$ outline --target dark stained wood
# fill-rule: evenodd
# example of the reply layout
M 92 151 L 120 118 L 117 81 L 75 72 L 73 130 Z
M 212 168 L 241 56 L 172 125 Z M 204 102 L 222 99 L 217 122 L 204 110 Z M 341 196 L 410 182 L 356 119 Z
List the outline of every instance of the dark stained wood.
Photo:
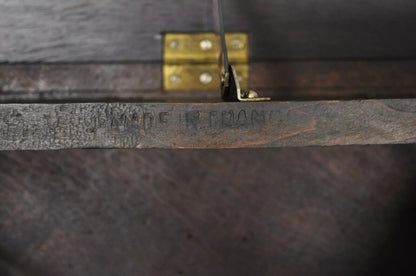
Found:
M 304 89 L 309 87 L 326 89 L 343 88 L 357 89 L 370 87 L 375 88 L 395 87 L 398 88 L 415 87 L 416 83 L 415 75 L 416 71 L 416 60 L 358 60 L 352 61 L 334 60 L 332 61 L 295 61 L 261 62 L 250 64 L 251 71 L 251 85 L 256 88 L 260 89 L 271 88 L 281 88 Z
M 36 152 L 0 152 L 0 275 L 63 275 L 199 275 L 203 276 L 278 275 L 313 276 L 354 275 L 411 275 L 415 273 L 414 260 L 415 228 L 411 222 L 415 220 L 416 148 L 413 144 L 397 146 L 383 146 L 196 151 L 156 150 L 83 150 Z
M 162 81 L 161 76 L 162 69 L 160 64 L 143 63 L 139 64 L 126 64 L 86 63 L 84 64 L 77 63 L 73 64 L 0 64 L 0 90 L 4 93 L 25 93 L 23 92 L 35 93 L 53 91 L 88 91 L 107 90 L 111 91 L 120 90 L 160 90 Z
M 0 105 L 0 150 L 31 150 L 89 148 L 233 148 L 303 146 L 322 145 L 385 144 L 416 143 L 416 99 L 400 100 L 288 102 L 192 104 L 128 104 L 112 103 L 52 104 L 10 104 Z
M 0 64 L 0 102 L 7 103 L 39 102 L 132 101 L 148 102 L 173 101 L 201 101 L 205 102 L 219 100 L 219 91 L 198 91 L 182 92 L 162 91 L 162 65 L 155 63 L 72 63 L 68 64 Z M 416 97 L 416 60 L 389 60 L 360 61 L 299 61 L 255 62 L 250 64 L 250 87 L 277 100 L 353 99 L 366 98 L 405 98 Z
M 0 0 L 0 61 L 124 61 L 162 61 L 162 40 L 161 33 L 171 31 L 213 31 L 211 1 L 182 0 L 178 1 L 164 0 L 120 0 L 116 1 L 100 0 L 42 0 L 20 1 Z M 403 58 L 416 57 L 416 39 L 414 35 L 416 2 L 412 0 L 288 0 L 224 0 L 225 18 L 225 28 L 230 31 L 248 31 L 251 36 L 251 56 L 254 60 L 314 58 L 326 59 L 331 58 Z
M 317 147 L 223 150 L 108 150 L 20 151 L 0 152 L 0 275 L 104 275 L 359 275 L 416 275 L 414 263 L 415 234 L 416 156 L 416 145 L 380 146 Z M 0 0 L 0 62 L 24 62 L 19 64 L 0 63 L 0 103 L 93 102 L 124 101 L 129 102 L 174 101 L 194 104 L 109 104 L 105 103 L 44 105 L 0 104 L 0 149 L 49 149 L 85 147 L 261 147 L 416 142 L 416 100 L 234 104 L 207 104 L 218 99 L 218 91 L 175 93 L 161 92 L 162 31 L 211 31 L 212 25 L 210 1 L 171 0 L 40 0 L 20 1 Z M 416 39 L 414 35 L 416 2 L 411 0 L 257 0 L 225 0 L 227 31 L 249 31 L 251 38 L 251 87 L 278 100 L 416 97 Z M 273 111 L 267 119 L 263 125 L 261 111 Z M 63 63 L 25 63 L 34 61 Z
M 330 61 L 288 61 L 252 63 L 250 66 L 251 73 L 250 80 L 250 86 L 255 89 L 270 96 L 276 100 L 297 100 L 342 99 L 359 99 L 365 98 L 369 99 L 384 98 L 401 98 L 406 97 L 411 98 L 416 97 L 416 62 L 413 60 L 357 60 L 353 61 L 337 60 Z

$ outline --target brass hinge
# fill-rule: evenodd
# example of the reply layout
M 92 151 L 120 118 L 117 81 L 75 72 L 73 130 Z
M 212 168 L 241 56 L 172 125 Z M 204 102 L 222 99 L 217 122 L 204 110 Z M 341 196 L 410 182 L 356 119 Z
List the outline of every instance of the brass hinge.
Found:
M 220 77 L 220 70 L 218 64 L 218 59 L 220 55 L 220 48 L 219 37 L 213 33 L 169 33 L 164 35 L 164 48 L 163 83 L 164 91 L 185 91 L 218 90 L 221 84 Z M 245 90 L 248 86 L 249 74 L 249 44 L 248 35 L 244 33 L 226 33 L 226 41 L 228 48 L 228 55 L 229 59 L 235 66 L 241 87 Z

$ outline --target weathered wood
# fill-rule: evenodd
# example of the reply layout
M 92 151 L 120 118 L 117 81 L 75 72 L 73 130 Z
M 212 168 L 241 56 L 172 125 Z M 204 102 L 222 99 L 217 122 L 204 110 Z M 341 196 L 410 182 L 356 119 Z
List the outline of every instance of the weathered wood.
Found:
M 329 145 L 416 143 L 416 99 L 403 100 L 299 102 L 239 103 L 195 104 L 122 104 L 118 103 L 50 104 L 12 104 L 0 105 L 0 150 L 26 150 L 86 148 L 230 148 Z
M 225 276 L 257 275 L 266 276 L 300 276 L 415 275 L 414 250 L 416 243 L 414 219 L 416 204 L 416 145 L 363 146 L 311 148 L 255 149 L 195 151 L 191 150 L 83 150 L 34 152 L 28 151 L 0 152 L 0 275 L 67 276 L 92 275 L 108 276 L 121 275 L 174 275 Z
M 355 61 L 338 60 L 326 61 L 295 61 L 261 62 L 250 64 L 250 86 L 263 93 L 268 93 L 274 100 L 335 99 L 361 99 L 394 98 L 404 97 L 411 98 L 416 97 L 416 60 L 353 60 Z
M 215 151 L 129 150 L 82 150 L 35 152 L 25 151 L 0 152 L 0 275 L 321 275 L 379 275 L 414 274 L 415 229 L 408 221 L 414 221 L 416 145 L 385 146 L 263 149 Z M 161 30 L 198 31 L 211 29 L 209 1 L 129 0 L 46 0 L 16 1 L 0 0 L 0 61 L 129 61 L 129 64 L 0 64 L 0 102 L 131 101 L 216 99 L 218 92 L 168 94 L 160 91 L 160 64 L 132 64 L 132 60 L 161 61 Z M 325 144 L 415 142 L 415 100 L 390 101 L 283 103 L 255 104 L 277 106 L 278 124 L 243 128 L 238 119 L 241 110 L 252 110 L 249 105 L 233 104 L 167 105 L 174 115 L 182 114 L 181 128 L 161 127 L 166 114 L 157 112 L 161 106 L 132 104 L 0 105 L 0 149 L 93 147 L 105 140 L 105 147 L 157 143 L 164 138 L 197 147 L 228 142 L 241 147 L 251 137 L 257 141 L 264 136 L 271 146 L 319 142 Z M 225 0 L 227 29 L 250 31 L 252 58 L 266 60 L 278 58 L 415 58 L 415 2 L 410 0 L 291 0 L 263 0 L 257 1 Z M 414 61 L 350 62 L 306 61 L 253 64 L 251 86 L 280 99 L 414 97 Z M 193 129 L 194 115 L 207 110 L 219 111 L 218 129 Z M 143 122 L 145 108 L 155 113 L 147 116 L 147 122 L 157 122 L 147 134 Z M 303 124 L 316 121 L 315 129 L 307 130 Z M 133 115 L 136 107 L 143 107 L 142 117 Z M 230 114 L 234 114 L 234 126 L 229 126 Z M 307 132 L 294 133 L 298 127 Z
M 161 64 L 132 63 L 117 64 L 101 63 L 75 63 L 73 64 L 0 64 L 0 91 L 3 93 L 35 93 L 53 91 L 91 91 L 104 90 L 113 91 L 117 90 L 121 91 L 126 90 L 160 90 L 162 81 L 161 76 Z
M 129 61 L 133 60 L 150 61 L 161 61 L 162 57 L 161 33 L 169 31 L 209 31 L 213 29 L 211 1 L 179 0 L 175 1 L 167 0 L 120 0 L 116 1 L 102 0 L 42 0 L 20 1 L 0 0 L 0 61 Z M 391 57 L 401 58 L 416 57 L 416 39 L 414 35 L 416 2 L 412 0 L 291 0 L 260 0 L 254 1 L 224 0 L 226 30 L 234 31 L 248 31 L 251 36 L 251 57 L 256 60 L 298 58 L 368 58 Z
M 219 91 L 167 92 L 162 91 L 162 64 L 130 63 L 74 63 L 72 64 L 0 64 L 0 102 L 35 102 L 108 101 L 203 101 L 219 100 Z M 416 60 L 398 60 L 358 61 L 300 61 L 256 62 L 250 64 L 250 87 L 276 100 L 344 99 L 416 97 Z

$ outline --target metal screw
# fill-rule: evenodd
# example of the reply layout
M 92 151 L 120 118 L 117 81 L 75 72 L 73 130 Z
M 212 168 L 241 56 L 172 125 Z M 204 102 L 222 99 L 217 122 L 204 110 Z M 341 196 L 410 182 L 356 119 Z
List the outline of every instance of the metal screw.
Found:
M 213 45 L 211 41 L 209 39 L 205 39 L 201 41 L 200 42 L 200 47 L 203 51 L 207 51 L 212 49 Z
M 199 78 L 200 82 L 205 85 L 206 85 L 212 82 L 213 78 L 211 74 L 209 73 L 202 73 Z
M 236 38 L 231 41 L 231 47 L 236 50 L 241 50 L 245 48 L 245 45 L 240 39 Z
M 181 80 L 180 76 L 175 74 L 173 76 L 172 74 L 169 78 L 170 82 L 175 83 L 179 83 Z
M 258 93 L 252 90 L 251 89 L 248 93 L 248 98 L 251 99 L 258 98 Z
M 172 49 L 177 49 L 179 46 L 179 42 L 177 40 L 173 40 L 169 43 L 169 47 Z

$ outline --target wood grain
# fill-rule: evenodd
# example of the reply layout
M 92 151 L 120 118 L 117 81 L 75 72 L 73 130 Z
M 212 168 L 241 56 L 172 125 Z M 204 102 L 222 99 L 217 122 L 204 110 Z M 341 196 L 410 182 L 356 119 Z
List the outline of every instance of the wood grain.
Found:
M 364 99 L 416 97 L 416 62 L 413 60 L 340 60 L 324 61 L 287 61 L 254 63 L 250 64 L 250 87 L 267 94 L 276 100 L 296 100 L 349 99 Z
M 395 144 L 416 142 L 416 99 L 401 100 L 339 101 L 313 102 L 228 103 L 206 104 L 128 104 L 112 103 L 56 104 L 12 104 L 0 105 L 1 130 L 0 150 L 34 150 L 84 148 L 235 148 L 258 147 L 317 146 L 365 144 Z
M 7 62 L 48 61 L 158 61 L 162 61 L 162 33 L 172 31 L 180 32 L 189 31 L 213 31 L 211 1 L 179 0 L 175 1 L 165 0 L 121 0 L 117 1 L 103 0 L 42 0 L 20 1 L 0 0 L 0 61 Z M 256 1 L 224 0 L 226 31 L 247 31 L 251 36 L 251 57 L 255 60 L 288 59 L 377 58 L 403 58 L 416 57 L 416 39 L 414 35 L 416 3 L 411 0 L 352 0 L 348 1 L 336 0 L 260 0 Z
M 31 275 L 155 275 L 397 275 L 414 274 L 415 221 L 416 145 L 386 145 L 382 146 L 317 147 L 223 150 L 110 150 L 18 151 L 0 152 L 0 275 L 12 276 Z M 176 0 L 70 0 L 0 0 L 0 63 L 0 92 L 0 103 L 32 102 L 181 101 L 216 101 L 218 92 L 164 93 L 160 88 L 161 81 L 162 31 L 208 31 L 212 29 L 210 1 Z M 52 104 L 0 105 L 0 149 L 50 149 L 83 147 L 242 147 L 387 143 L 415 143 L 415 100 L 384 100 L 379 101 L 269 103 L 254 106 L 235 104 Z M 416 40 L 414 34 L 416 2 L 411 0 L 257 0 L 225 0 L 227 31 L 249 31 L 251 38 L 252 86 L 277 99 L 331 99 L 415 97 L 415 74 Z M 212 128 L 198 124 L 208 110 L 214 111 Z M 261 110 L 276 111 L 278 115 L 262 125 Z M 260 116 L 249 113 L 259 106 Z M 169 121 L 171 114 L 183 117 Z M 30 64 L 37 61 L 49 64 Z
M 76 102 L 101 101 L 160 102 L 219 101 L 219 91 L 190 91 L 184 92 L 162 91 L 162 65 L 155 63 L 135 63 L 98 63 L 34 64 L 0 64 L 0 103 L 49 102 Z M 256 62 L 250 64 L 250 87 L 264 95 L 270 96 L 275 100 L 299 100 L 391 98 L 407 98 L 416 97 L 416 60 L 375 60 L 371 61 L 357 60 L 355 61 L 300 61 Z
M 197 151 L 189 150 L 85 150 L 30 152 L 0 152 L 0 274 L 13 276 L 24 275 L 42 276 L 57 275 L 67 276 L 84 275 L 169 275 L 234 276 L 249 275 L 318 276 L 395 275 L 414 274 L 415 228 L 411 222 L 415 219 L 416 146 L 412 145 L 394 146 L 364 146 L 312 148 L 258 149 Z

